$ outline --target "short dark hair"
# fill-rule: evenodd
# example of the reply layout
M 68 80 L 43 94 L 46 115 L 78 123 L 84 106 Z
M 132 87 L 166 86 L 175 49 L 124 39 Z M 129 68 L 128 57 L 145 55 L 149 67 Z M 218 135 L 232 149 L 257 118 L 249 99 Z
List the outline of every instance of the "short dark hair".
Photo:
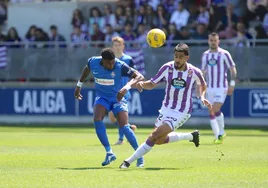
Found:
M 107 60 L 111 60 L 115 59 L 115 54 L 112 48 L 105 48 L 101 51 L 101 55 L 103 59 Z
M 50 30 L 57 30 L 57 26 L 55 25 L 51 25 L 50 28 Z
M 174 54 L 177 50 L 177 52 L 183 52 L 184 54 L 184 55 L 188 56 L 189 54 L 189 48 L 187 44 L 181 43 L 177 45 L 174 49 Z
M 219 36 L 218 33 L 214 32 L 213 32 L 208 35 L 210 36 Z

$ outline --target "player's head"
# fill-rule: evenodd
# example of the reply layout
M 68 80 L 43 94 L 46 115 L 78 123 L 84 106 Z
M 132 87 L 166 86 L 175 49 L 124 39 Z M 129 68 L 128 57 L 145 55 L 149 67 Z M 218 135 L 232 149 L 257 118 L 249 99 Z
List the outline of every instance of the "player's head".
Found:
M 104 48 L 101 52 L 102 60 L 102 64 L 104 68 L 111 70 L 114 68 L 115 60 L 115 54 L 112 48 Z
M 209 34 L 208 42 L 210 49 L 215 50 L 218 48 L 220 43 L 219 36 L 216 32 L 212 32 L 214 33 Z
M 112 40 L 112 47 L 116 54 L 122 54 L 124 50 L 124 39 L 120 37 L 116 36 L 118 37 L 113 37 Z
M 185 43 L 181 43 L 177 45 L 174 49 L 174 61 L 175 67 L 176 69 L 180 69 L 184 67 L 189 58 L 189 49 L 188 45 L 184 44 Z

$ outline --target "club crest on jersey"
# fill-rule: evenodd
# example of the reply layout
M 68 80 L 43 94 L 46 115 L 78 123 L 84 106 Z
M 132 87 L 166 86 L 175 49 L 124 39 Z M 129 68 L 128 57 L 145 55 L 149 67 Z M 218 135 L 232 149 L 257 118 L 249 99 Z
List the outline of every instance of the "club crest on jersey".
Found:
M 217 64 L 217 60 L 215 59 L 211 59 L 208 61 L 208 65 L 213 66 Z
M 188 77 L 192 77 L 193 72 L 194 71 L 190 69 L 188 72 Z
M 115 76 L 115 72 L 112 72 L 111 75 L 113 78 Z
M 186 87 L 186 81 L 184 79 L 180 78 L 174 78 L 173 80 L 172 78 L 171 85 L 177 89 L 181 89 Z

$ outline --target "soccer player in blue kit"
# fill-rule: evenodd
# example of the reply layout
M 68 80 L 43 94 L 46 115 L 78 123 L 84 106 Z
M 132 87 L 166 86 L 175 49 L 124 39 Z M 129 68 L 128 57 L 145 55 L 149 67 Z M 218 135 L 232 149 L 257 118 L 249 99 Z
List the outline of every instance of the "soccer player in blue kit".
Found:
M 116 58 L 126 63 L 129 67 L 134 68 L 134 64 L 131 56 L 128 55 L 124 53 L 124 47 L 125 49 L 124 43 L 124 39 L 120 37 L 117 36 L 112 38 L 112 47 L 114 51 Z M 115 145 L 119 145 L 123 144 L 124 137 L 123 128 L 118 126 L 117 120 L 116 119 L 112 111 L 109 112 L 109 117 L 111 122 L 117 125 L 118 129 L 119 136 L 118 140 L 115 144 Z M 123 85 L 127 84 L 130 78 L 127 76 L 123 76 L 122 79 Z M 128 102 L 131 97 L 131 95 L 129 91 L 125 94 L 124 98 L 125 98 Z M 130 125 L 130 128 L 134 131 L 136 127 L 135 125 Z
M 92 72 L 94 76 L 95 86 L 96 92 L 96 96 L 94 104 L 94 110 L 93 114 L 94 118 L 94 125 L 96 133 L 100 141 L 104 147 L 106 151 L 106 155 L 105 159 L 102 163 L 102 166 L 106 166 L 116 159 L 116 155 L 112 151 L 106 132 L 106 128 L 103 122 L 104 117 L 106 116 L 107 112 L 112 111 L 117 119 L 118 125 L 123 128 L 123 132 L 130 144 L 135 151 L 138 147 L 138 143 L 135 134 L 131 128 L 128 122 L 128 111 L 127 102 L 124 97 L 128 90 L 132 87 L 138 82 L 144 80 L 144 77 L 137 71 L 115 57 L 115 54 L 112 48 L 106 48 L 101 51 L 101 56 L 94 56 L 88 59 L 88 63 L 83 70 L 80 79 L 77 83 L 74 95 L 78 100 L 82 100 L 82 96 L 80 92 L 83 84 L 90 72 Z M 140 157 L 137 161 L 137 167 L 144 167 L 144 159 Z M 127 84 L 123 85 L 122 79 L 123 75 L 132 78 Z

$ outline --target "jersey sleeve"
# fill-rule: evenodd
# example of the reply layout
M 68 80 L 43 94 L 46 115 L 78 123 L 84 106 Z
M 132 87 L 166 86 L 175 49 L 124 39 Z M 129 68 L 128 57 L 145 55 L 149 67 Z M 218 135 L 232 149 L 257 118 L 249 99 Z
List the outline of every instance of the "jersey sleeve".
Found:
M 165 73 L 168 69 L 169 66 L 167 65 L 163 65 L 159 70 L 157 74 L 152 78 L 151 77 L 151 82 L 156 84 L 163 80 L 164 80 L 165 74 Z
M 201 69 L 202 71 L 206 70 L 207 66 L 207 64 L 208 54 L 203 53 L 205 54 L 202 55 L 201 64 Z
M 235 64 L 229 52 L 228 51 L 224 53 L 225 55 L 225 62 L 228 68 L 234 67 L 235 65 Z
M 90 70 L 91 67 L 92 57 L 88 59 L 88 61 L 87 65 Z
M 121 72 L 122 76 L 129 77 L 131 77 L 135 71 L 135 69 L 130 67 L 130 66 L 125 63 L 123 64 L 122 64 L 121 68 Z
M 195 69 L 195 76 L 196 78 L 195 79 L 197 84 L 200 85 L 206 85 L 205 78 L 204 80 L 203 74 L 200 69 Z

